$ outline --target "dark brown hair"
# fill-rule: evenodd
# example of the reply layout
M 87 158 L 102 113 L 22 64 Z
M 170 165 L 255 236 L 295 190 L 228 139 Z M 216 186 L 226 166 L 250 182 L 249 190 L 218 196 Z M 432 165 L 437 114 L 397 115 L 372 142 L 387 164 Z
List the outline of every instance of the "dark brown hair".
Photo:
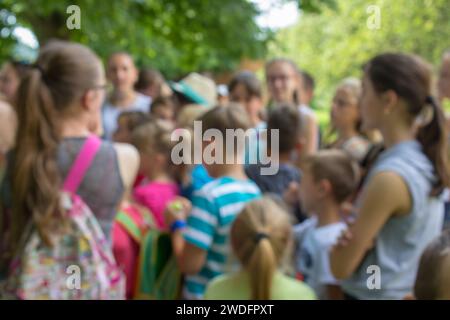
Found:
M 150 86 L 154 85 L 158 86 L 159 93 L 161 90 L 161 88 L 165 81 L 164 77 L 163 76 L 158 70 L 152 69 L 142 69 L 139 71 L 139 75 L 138 80 L 135 85 L 135 89 L 138 90 L 142 90 L 147 88 Z
M 271 130 L 275 129 L 279 129 L 279 152 L 284 154 L 294 150 L 298 142 L 301 135 L 301 124 L 300 115 L 298 111 L 294 106 L 288 105 L 282 105 L 279 107 L 275 108 L 270 111 L 268 118 L 267 127 L 268 131 L 267 142 L 267 147 L 270 149 L 272 145 L 271 136 Z
M 11 255 L 17 249 L 17 245 L 27 225 L 32 222 L 45 243 L 52 245 L 50 236 L 60 229 L 66 223 L 60 205 L 59 193 L 62 182 L 56 159 L 58 146 L 61 140 L 61 117 L 74 116 L 75 109 L 71 108 L 77 100 L 81 98 L 86 91 L 97 86 L 101 75 L 101 63 L 97 56 L 88 48 L 79 44 L 61 41 L 52 41 L 43 47 L 34 66 L 26 76 L 19 87 L 17 104 L 18 130 L 15 147 L 13 151 L 14 161 L 11 167 L 11 187 L 12 203 L 10 220 L 9 237 L 6 243 L 7 249 Z M 1 228 L 3 233 L 5 216 L 0 216 Z
M 127 129 L 131 132 L 138 127 L 151 121 L 152 121 L 152 116 L 147 113 L 139 111 L 125 111 L 127 112 L 122 112 L 119 116 L 119 120 L 121 119 L 125 119 L 127 124 Z
M 358 164 L 350 158 L 350 157 L 345 151 L 334 149 L 322 150 L 312 155 L 308 156 L 305 160 L 305 167 L 312 175 L 315 181 L 318 182 L 321 180 L 328 180 L 332 187 L 332 191 L 335 199 L 339 204 L 349 199 L 358 186 L 360 175 Z
M 313 91 L 315 87 L 315 81 L 311 74 L 303 70 L 301 71 L 302 81 L 303 89 Z
M 450 185 L 450 170 L 447 153 L 447 139 L 445 125 L 445 119 L 443 111 L 431 94 L 432 74 L 430 66 L 423 60 L 419 57 L 405 54 L 388 53 L 375 56 L 365 67 L 365 71 L 371 82 L 376 92 L 381 93 L 391 90 L 395 92 L 407 105 L 408 111 L 411 117 L 411 126 L 416 116 L 420 114 L 426 106 L 430 106 L 432 109 L 433 116 L 430 122 L 419 129 L 417 136 L 418 141 L 422 144 L 423 150 L 434 166 L 437 177 L 437 181 L 433 187 L 432 194 L 435 195 L 440 193 L 445 187 Z
M 430 300 L 441 299 L 449 294 L 445 292 L 450 290 L 450 282 L 445 283 L 443 276 L 449 273 L 450 259 L 450 230 L 446 230 L 436 239 L 427 246 L 420 259 L 419 266 L 414 287 L 414 294 L 417 299 L 422 300 Z M 446 279 L 450 279 L 448 275 Z
M 260 82 L 254 73 L 247 71 L 241 71 L 234 76 L 230 82 L 228 86 L 230 93 L 240 84 L 244 86 L 248 94 L 248 98 L 255 97 L 262 98 L 262 87 Z
M 150 111 L 153 115 L 154 110 L 158 108 L 163 106 L 170 109 L 175 113 L 177 110 L 177 106 L 176 102 L 174 98 L 170 97 L 169 97 L 160 96 L 153 100 L 153 101 L 151 105 Z

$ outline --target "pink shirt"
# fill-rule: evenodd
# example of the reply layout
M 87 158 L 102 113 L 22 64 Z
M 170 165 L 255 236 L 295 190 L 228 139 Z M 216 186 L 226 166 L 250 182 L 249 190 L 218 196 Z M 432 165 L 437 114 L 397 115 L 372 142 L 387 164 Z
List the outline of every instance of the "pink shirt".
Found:
M 137 202 L 142 205 L 148 208 L 151 212 L 156 221 L 156 223 L 159 229 L 163 230 L 167 229 L 164 222 L 164 211 L 168 203 L 180 194 L 179 186 L 175 183 L 149 182 L 149 183 L 136 187 L 134 191 L 134 197 Z

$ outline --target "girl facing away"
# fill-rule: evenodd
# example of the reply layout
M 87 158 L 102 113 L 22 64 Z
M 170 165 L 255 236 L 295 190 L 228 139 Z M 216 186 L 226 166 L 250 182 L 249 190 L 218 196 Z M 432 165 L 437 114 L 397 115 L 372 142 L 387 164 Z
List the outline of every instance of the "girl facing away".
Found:
M 8 155 L 8 162 L 0 193 L 0 201 L 2 205 L 0 213 L 0 268 L 6 267 L 17 252 L 19 241 L 29 224 L 35 226 L 44 242 L 49 244 L 51 239 L 68 220 L 60 206 L 60 191 L 64 180 L 88 138 L 101 126 L 101 107 L 105 94 L 105 75 L 100 59 L 88 48 L 79 44 L 62 41 L 52 41 L 42 48 L 35 64 L 19 87 L 17 106 L 18 132 L 14 147 Z M 76 192 L 86 203 L 98 220 L 105 236 L 109 241 L 112 222 L 123 194 L 123 190 L 131 185 L 134 179 L 129 172 L 138 165 L 138 152 L 131 146 L 101 141 L 100 147 Z
M 175 167 L 171 160 L 171 153 L 172 147 L 176 144 L 171 139 L 172 127 L 166 123 L 158 121 L 153 121 L 140 126 L 132 134 L 132 142 L 139 151 L 141 159 L 140 171 L 145 177 L 141 184 L 135 188 L 133 194 L 135 201 L 149 209 L 153 215 L 157 226 L 161 229 L 166 229 L 163 214 L 167 204 L 177 196 L 181 194 L 176 179 Z
M 205 296 L 206 299 L 233 299 L 244 300 L 253 299 L 257 300 L 280 299 L 308 300 L 315 299 L 315 293 L 305 284 L 283 274 L 280 268 L 292 244 L 292 228 L 289 216 L 276 202 L 269 197 L 265 196 L 263 198 L 249 202 L 233 223 L 230 232 L 230 241 L 233 252 L 238 259 L 242 267 L 241 271 L 236 273 L 223 275 L 216 278 L 208 285 Z

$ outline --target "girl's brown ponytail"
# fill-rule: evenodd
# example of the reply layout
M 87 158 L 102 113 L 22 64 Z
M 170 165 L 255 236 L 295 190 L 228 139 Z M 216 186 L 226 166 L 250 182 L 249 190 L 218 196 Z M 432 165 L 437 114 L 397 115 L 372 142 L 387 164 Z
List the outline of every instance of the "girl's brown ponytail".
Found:
M 38 67 L 34 67 L 19 89 L 18 100 L 18 130 L 11 181 L 12 191 L 12 211 L 15 216 L 15 222 L 11 226 L 11 237 L 17 240 L 21 232 L 32 217 L 44 240 L 49 244 L 49 240 L 45 235 L 50 223 L 59 211 L 59 200 L 58 195 L 60 179 L 56 162 L 56 152 L 60 138 L 57 123 L 57 116 L 54 101 L 51 93 L 45 82 L 43 71 Z
M 450 172 L 449 161 L 447 153 L 447 134 L 445 126 L 443 111 L 431 95 L 431 69 L 428 64 L 419 57 L 405 54 L 387 53 L 375 57 L 366 65 L 366 72 L 376 91 L 380 93 L 384 92 L 388 90 L 392 90 L 401 98 L 406 102 L 411 119 L 411 126 L 414 120 L 423 116 L 428 107 L 432 109 L 432 117 L 430 121 L 423 121 L 424 124 L 419 124 L 419 129 L 417 135 L 417 139 L 422 145 L 424 152 L 432 163 L 434 167 L 437 179 L 430 194 L 435 195 L 439 194 L 442 190 L 450 185 Z
M 6 262 L 14 254 L 27 226 L 31 224 L 37 229 L 44 242 L 51 245 L 51 237 L 57 234 L 65 225 L 65 220 L 60 209 L 59 194 L 62 180 L 57 163 L 57 156 L 58 146 L 61 140 L 61 130 L 60 123 L 65 119 L 76 119 L 79 115 L 80 100 L 86 91 L 97 87 L 102 80 L 102 72 L 100 60 L 90 49 L 79 44 L 61 41 L 53 41 L 43 47 L 35 64 L 23 80 L 18 90 L 17 109 L 18 130 L 16 136 L 15 147 L 12 151 L 12 156 L 7 175 L 10 188 L 11 202 L 9 210 L 0 212 L 0 232 L 2 249 L 6 254 Z
M 438 180 L 434 187 L 433 194 L 438 194 L 442 192 L 444 188 L 450 186 L 450 172 L 449 161 L 447 151 L 448 146 L 447 143 L 447 135 L 445 121 L 445 117 L 442 109 L 438 104 L 435 98 L 431 96 L 427 96 L 424 103 L 431 108 L 432 117 L 429 123 L 419 129 L 417 136 L 417 138 L 422 145 L 424 152 L 434 165 L 438 178 Z

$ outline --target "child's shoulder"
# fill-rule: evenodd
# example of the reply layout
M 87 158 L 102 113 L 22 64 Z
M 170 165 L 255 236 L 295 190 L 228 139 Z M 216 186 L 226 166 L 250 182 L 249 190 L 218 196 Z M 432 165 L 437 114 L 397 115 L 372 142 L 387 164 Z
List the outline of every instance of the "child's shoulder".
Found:
M 236 290 L 242 294 L 243 288 L 242 286 L 248 282 L 242 280 L 242 275 L 233 273 L 229 274 L 223 274 L 216 277 L 208 283 L 205 293 L 205 299 L 211 300 L 222 299 L 232 299 L 235 295 Z
M 293 226 L 293 231 L 296 238 L 303 236 L 308 230 L 313 230 L 316 228 L 317 224 L 317 217 L 315 216 L 313 216 L 300 223 Z
M 226 287 L 228 283 L 233 280 L 234 276 L 234 274 L 224 274 L 217 276 L 210 281 L 207 286 L 207 289 L 215 290 L 219 290 L 222 289 L 225 285 Z
M 282 289 L 280 297 L 274 297 L 275 299 L 298 300 L 313 300 L 317 299 L 316 294 L 315 296 L 314 290 L 305 283 L 301 281 L 283 274 L 277 274 L 277 280 L 278 288 Z
M 193 196 L 196 197 L 203 197 L 210 198 L 211 196 L 211 191 L 216 189 L 221 183 L 220 179 L 214 179 L 206 183 L 200 188 L 199 189 L 194 191 Z

